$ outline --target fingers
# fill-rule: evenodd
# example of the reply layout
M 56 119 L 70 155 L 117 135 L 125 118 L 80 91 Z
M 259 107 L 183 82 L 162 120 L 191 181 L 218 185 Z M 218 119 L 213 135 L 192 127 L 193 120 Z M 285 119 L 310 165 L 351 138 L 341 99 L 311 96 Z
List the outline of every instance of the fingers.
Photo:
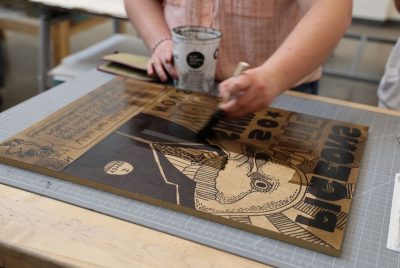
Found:
M 165 70 L 167 71 L 170 76 L 174 79 L 178 79 L 178 75 L 176 70 L 174 66 L 173 59 L 173 54 L 172 50 L 165 50 L 163 56 L 163 61 Z
M 221 100 L 220 108 L 224 110 L 228 113 L 232 113 L 233 109 L 243 107 L 249 102 L 253 95 L 246 93 L 251 88 L 251 84 L 247 81 L 248 79 L 243 75 L 240 76 L 230 78 L 221 83 L 219 87 L 219 93 Z
M 164 82 L 168 80 L 168 77 L 165 71 L 162 63 L 160 59 L 159 58 L 155 58 L 150 61 L 151 68 L 150 66 L 150 68 L 153 72 L 152 74 L 156 73 L 160 80 Z M 149 71 L 148 74 L 150 75 Z
M 226 80 L 220 84 L 219 89 L 219 94 L 222 99 L 222 102 L 226 102 L 231 97 L 233 97 L 239 95 L 244 94 L 244 92 L 251 88 L 251 81 L 248 76 L 248 75 L 244 74 L 237 77 L 232 77 Z
M 155 72 L 153 66 L 153 64 L 151 60 L 149 60 L 147 64 L 147 73 L 149 76 L 153 76 Z
M 170 50 L 164 50 L 162 56 L 162 61 L 166 64 L 173 64 L 173 52 Z
M 248 73 L 228 79 L 220 84 L 219 90 L 222 101 L 219 107 L 227 113 L 229 117 L 236 117 L 245 115 L 259 111 L 263 109 L 266 109 L 274 98 L 275 94 L 258 76 L 254 71 L 249 70 Z M 232 97 L 226 101 L 226 96 Z
M 221 105 L 220 108 L 224 110 L 225 112 L 229 114 L 229 117 L 236 117 L 241 116 L 255 112 L 267 107 L 265 100 L 261 98 L 258 93 L 256 89 L 250 89 L 246 93 L 236 97 Z
M 164 82 L 168 80 L 168 75 L 172 77 L 173 79 L 177 79 L 178 75 L 176 70 L 174 66 L 171 62 L 171 59 L 167 60 L 170 62 L 165 62 L 165 60 L 161 60 L 158 58 L 153 57 L 151 61 L 147 64 L 147 72 L 149 76 L 151 76 L 155 74 L 160 78 L 160 80 Z

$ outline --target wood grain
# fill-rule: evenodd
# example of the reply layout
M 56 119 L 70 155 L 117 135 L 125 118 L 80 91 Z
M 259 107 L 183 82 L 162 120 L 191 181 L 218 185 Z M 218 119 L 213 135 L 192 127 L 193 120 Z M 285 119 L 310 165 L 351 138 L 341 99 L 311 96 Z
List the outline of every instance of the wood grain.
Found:
M 0 185 L 0 221 L 2 226 L 0 234 L 3 245 L 0 244 L 0 254 L 4 267 L 58 267 L 62 266 L 87 267 L 210 267 L 267 267 L 261 264 L 195 243 L 97 213 L 3 185 Z

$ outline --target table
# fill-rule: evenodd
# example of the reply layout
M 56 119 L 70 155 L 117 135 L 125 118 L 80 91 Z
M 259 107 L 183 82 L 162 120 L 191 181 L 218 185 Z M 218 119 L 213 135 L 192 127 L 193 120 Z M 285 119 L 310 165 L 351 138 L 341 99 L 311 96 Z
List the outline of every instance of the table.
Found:
M 0 210 L 2 227 L 0 231 L 1 240 L 0 245 L 0 257 L 3 267 L 41 267 L 66 266 L 93 267 L 168 267 L 186 267 L 263 267 L 265 266 L 230 254 L 146 228 L 61 202 L 0 184 Z
M 173 267 L 263 267 L 263 265 L 231 254 L 111 217 L 8 186 L 0 184 L 0 258 L 6 266 L 31 267 L 35 265 L 42 267 L 64 266 L 95 267 L 101 266 L 110 267 L 166 267 L 166 263 Z M 378 248 L 369 248 L 373 252 L 381 251 L 387 267 L 394 267 L 400 263 L 400 257 L 385 249 L 386 241 L 384 234 L 388 221 L 384 213 L 390 213 L 391 193 L 390 188 L 391 174 L 397 172 L 396 156 L 400 156 L 398 143 L 394 148 L 383 148 L 394 151 L 392 160 L 383 167 L 384 172 L 375 167 L 374 176 L 382 176 L 376 181 L 368 181 L 363 178 L 359 179 L 358 188 L 350 219 L 346 240 L 361 234 L 361 238 L 345 248 L 342 258 L 336 259 L 320 254 L 314 254 L 312 259 L 315 266 L 324 263 L 333 266 L 332 261 L 336 261 L 335 266 L 348 266 L 351 258 L 364 256 L 359 246 L 365 243 L 378 244 Z M 66 104 L 63 96 L 67 93 L 72 99 L 80 96 L 84 87 L 89 83 L 95 88 L 100 84 L 112 78 L 112 76 L 94 71 L 37 96 L 0 114 L 2 124 L 7 121 L 18 131 L 25 128 L 26 122 L 39 120 L 48 114 L 48 110 L 56 110 Z M 291 103 L 292 107 L 299 107 L 312 101 L 325 106 L 333 106 L 337 113 L 349 107 L 363 111 L 376 118 L 380 115 L 392 115 L 391 119 L 381 124 L 397 122 L 399 126 L 395 131 L 400 130 L 399 120 L 400 112 L 382 110 L 375 107 L 335 100 L 324 97 L 288 92 L 278 100 L 295 99 Z M 373 149 L 377 151 L 377 158 L 384 158 L 380 146 L 376 146 L 378 138 L 391 139 L 392 133 L 387 129 L 378 135 L 372 133 L 367 151 Z M 0 177 L 33 176 L 20 170 L 12 169 L 12 173 L 8 173 L 7 169 L 0 165 Z M 380 262 L 373 263 L 361 258 L 356 262 L 376 267 L 383 267 Z M 283 243 L 277 243 L 276 249 L 293 251 L 294 247 Z M 296 248 L 296 253 L 308 258 L 312 251 Z M 366 210 L 375 209 L 369 218 L 359 218 Z M 376 230 L 380 230 L 378 241 L 369 241 Z M 2 138 L 9 131 L 6 124 L 1 131 Z M 26 112 L 28 107 L 40 108 L 34 113 Z M 371 160 L 365 159 L 368 169 L 374 168 L 374 163 L 367 163 Z M 378 226 L 374 217 L 382 217 Z M 360 175 L 366 176 L 365 165 Z M 381 190 L 380 195 L 372 190 Z M 365 121 L 373 121 L 368 116 Z M 309 106 L 311 110 L 316 108 Z
M 50 63 L 50 26 L 56 22 L 65 19 L 65 13 L 59 11 L 71 11 L 80 12 L 119 19 L 127 19 L 127 17 L 122 0 L 96 0 L 96 4 L 93 4 L 93 0 L 30 0 L 31 2 L 41 4 L 40 26 L 39 28 L 40 38 L 39 55 L 38 78 L 38 85 L 39 93 L 47 89 L 48 87 L 48 74 Z M 119 22 L 116 19 L 114 26 L 114 31 L 118 32 L 120 28 Z

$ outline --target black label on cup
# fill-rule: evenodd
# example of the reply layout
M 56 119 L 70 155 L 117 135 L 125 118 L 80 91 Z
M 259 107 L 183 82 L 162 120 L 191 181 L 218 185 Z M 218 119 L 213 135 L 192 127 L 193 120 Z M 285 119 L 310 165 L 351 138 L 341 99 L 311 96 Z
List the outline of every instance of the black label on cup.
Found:
M 203 54 L 199 52 L 192 52 L 187 55 L 187 62 L 190 67 L 196 69 L 202 66 L 204 63 L 205 58 Z

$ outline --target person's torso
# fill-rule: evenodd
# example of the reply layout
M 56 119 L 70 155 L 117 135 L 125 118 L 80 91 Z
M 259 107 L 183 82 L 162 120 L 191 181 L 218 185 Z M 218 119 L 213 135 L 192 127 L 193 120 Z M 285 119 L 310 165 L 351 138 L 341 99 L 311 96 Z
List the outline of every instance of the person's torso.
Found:
M 396 44 L 393 48 L 385 66 L 385 72 L 383 75 L 378 88 L 377 93 L 379 100 L 379 106 L 382 107 L 395 110 L 400 110 L 400 37 Z
M 195 1 L 187 0 L 164 0 L 164 12 L 167 23 L 171 29 L 177 26 L 188 25 L 198 25 L 211 27 L 222 31 L 223 35 L 221 41 L 217 69 L 216 78 L 222 80 L 231 76 L 238 62 L 245 61 L 254 67 L 258 66 L 265 62 L 281 44 L 293 29 L 301 17 L 301 13 L 298 1 L 294 0 L 218 0 L 214 1 L 210 0 Z

